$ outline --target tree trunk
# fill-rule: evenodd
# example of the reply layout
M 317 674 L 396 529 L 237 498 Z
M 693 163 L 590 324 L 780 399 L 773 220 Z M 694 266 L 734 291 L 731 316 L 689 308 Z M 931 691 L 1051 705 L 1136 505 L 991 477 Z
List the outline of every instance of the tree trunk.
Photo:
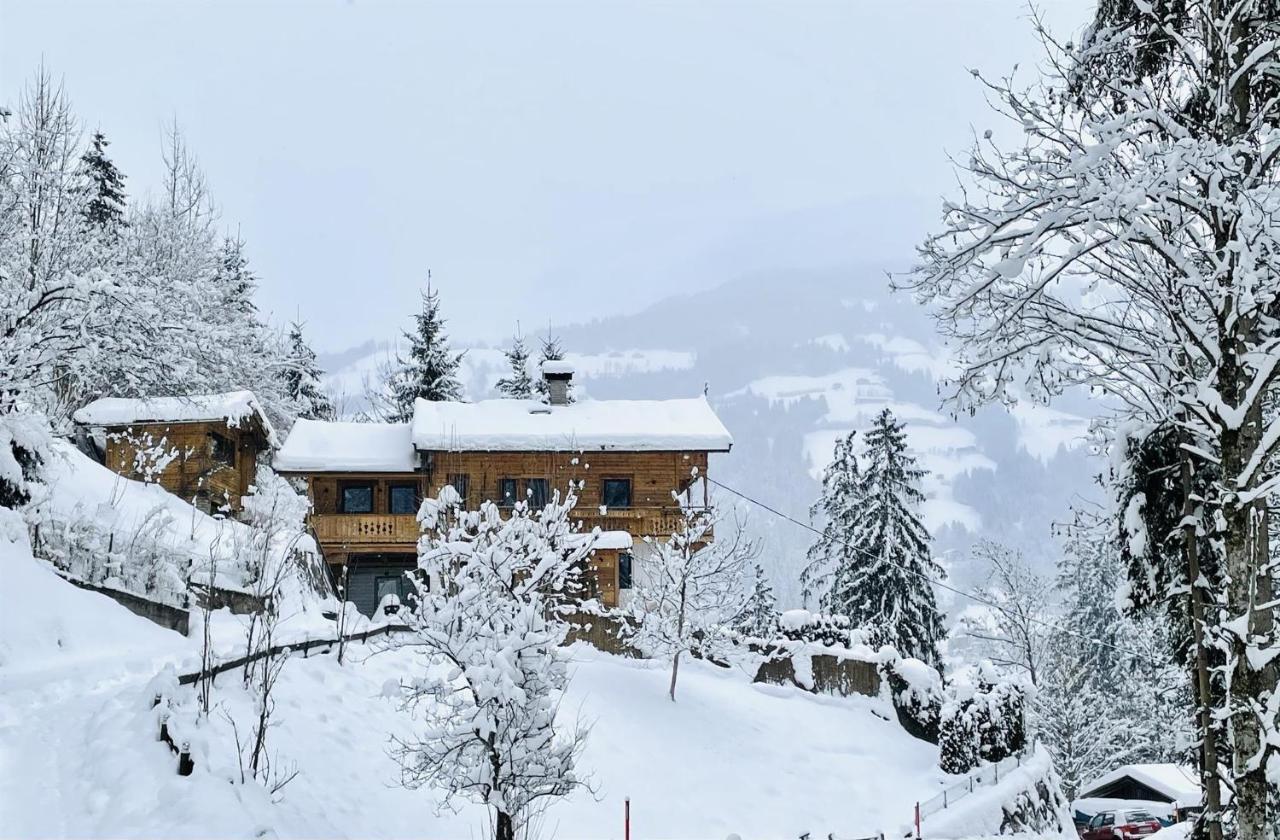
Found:
M 1223 628 L 1230 647 L 1229 721 L 1232 752 L 1232 775 L 1235 786 L 1234 803 L 1239 840 L 1265 840 L 1267 833 L 1268 789 L 1265 764 L 1266 748 L 1260 711 L 1272 688 L 1274 668 L 1255 668 L 1246 656 L 1250 643 L 1272 635 L 1272 608 L 1255 609 L 1261 595 L 1271 589 L 1267 564 L 1259 562 L 1260 552 L 1265 550 L 1265 517 L 1259 517 L 1257 503 L 1241 504 L 1239 493 L 1253 487 L 1241 487 L 1236 480 L 1259 446 L 1262 416 L 1261 403 L 1254 403 L 1240 429 L 1226 428 L 1220 435 L 1223 484 L 1224 556 L 1227 585 L 1225 621 L 1232 629 Z
M 669 695 L 672 702 L 675 702 L 675 696 L 678 672 L 680 661 L 681 651 L 677 650 L 673 658 L 671 677 L 669 691 Z
M 1207 651 L 1204 642 L 1204 612 L 1203 593 L 1199 585 L 1200 573 L 1196 528 L 1194 520 L 1195 506 L 1193 497 L 1192 464 L 1190 454 L 1184 450 L 1181 455 L 1181 479 L 1183 499 L 1183 530 L 1184 548 L 1190 585 L 1189 596 L 1194 645 L 1194 668 L 1195 686 L 1198 702 L 1198 720 L 1202 741 L 1200 756 L 1200 771 L 1209 840 L 1222 840 L 1221 811 L 1221 793 L 1216 731 L 1211 718 L 1212 699 Z
M 512 816 L 498 809 L 496 813 L 495 835 L 494 833 L 495 840 L 515 840 L 515 828 Z

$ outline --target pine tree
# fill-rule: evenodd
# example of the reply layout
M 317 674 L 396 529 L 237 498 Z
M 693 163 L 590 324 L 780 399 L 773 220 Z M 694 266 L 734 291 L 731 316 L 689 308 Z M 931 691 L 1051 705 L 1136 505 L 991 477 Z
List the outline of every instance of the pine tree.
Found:
M 422 311 L 414 317 L 417 331 L 404 334 L 410 343 L 409 358 L 397 358 L 398 368 L 392 380 L 388 383 L 391 403 L 390 422 L 409 422 L 412 418 L 415 399 L 423 399 L 429 401 L 460 401 L 463 396 L 463 386 L 456 376 L 463 353 L 453 353 L 443 328 L 446 322 L 440 315 L 439 294 L 429 287 L 422 297 Z
M 738 632 L 756 638 L 765 638 L 774 632 L 778 614 L 775 597 L 761 564 L 756 564 L 751 591 L 744 606 L 734 619 L 733 623 Z
M 915 657 L 935 666 L 939 664 L 938 644 L 947 635 L 930 581 L 946 575 L 930 554 L 930 536 L 917 515 L 924 497 L 918 486 L 925 474 L 908 453 L 904 428 L 887 408 L 878 415 L 866 438 L 855 493 L 861 511 L 851 535 L 847 567 L 835 577 L 826 597 L 831 609 L 842 609 L 854 625 L 869 630 L 876 641 L 895 647 L 902 655 Z
M 296 404 L 297 416 L 310 419 L 331 420 L 335 418 L 335 411 L 331 401 L 323 389 L 320 379 L 324 372 L 316 365 L 316 354 L 305 341 L 300 323 L 295 321 L 291 325 L 289 336 L 289 363 L 284 372 L 286 395 Z
M 258 286 L 257 277 L 248 265 L 248 259 L 244 252 L 244 242 L 240 237 L 224 237 L 217 271 L 218 285 L 222 298 L 223 305 L 239 315 L 257 315 L 257 310 L 252 298 Z
M 854 452 L 856 432 L 850 432 L 847 437 L 836 441 L 832 460 L 824 470 L 821 496 L 810 509 L 811 517 L 824 519 L 822 535 L 808 551 L 808 564 L 801 574 L 802 596 L 806 603 L 817 595 L 820 609 L 825 612 L 848 616 L 851 606 L 841 599 L 850 592 L 850 577 L 858 567 L 860 562 L 851 544 L 861 513 L 858 498 L 859 469 Z
M 101 230 L 114 233 L 127 223 L 125 218 L 126 196 L 124 189 L 124 176 L 106 154 L 105 150 L 109 142 L 100 130 L 93 134 L 90 148 L 81 157 L 82 170 L 88 181 L 88 201 L 84 209 L 85 218 L 95 227 Z
M 539 372 L 543 363 L 550 361 L 560 361 L 565 358 L 565 354 L 560 343 L 559 338 L 549 333 L 547 337 L 543 339 L 541 343 L 539 363 Z M 545 379 L 540 374 L 533 385 L 542 402 L 546 403 L 550 400 L 548 387 Z M 573 386 L 570 382 L 568 390 L 568 403 L 574 402 Z
M 531 399 L 534 392 L 534 383 L 528 372 L 529 351 L 518 331 L 513 337 L 511 347 L 503 353 L 510 369 L 510 375 L 501 379 L 496 383 L 496 390 L 506 398 L 517 399 Z

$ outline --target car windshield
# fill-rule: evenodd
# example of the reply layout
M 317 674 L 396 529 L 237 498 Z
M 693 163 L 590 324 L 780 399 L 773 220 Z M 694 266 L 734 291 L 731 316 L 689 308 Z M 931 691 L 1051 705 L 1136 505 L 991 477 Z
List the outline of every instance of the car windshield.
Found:
M 1127 813 L 1129 821 L 1134 822 L 1152 821 L 1155 819 L 1148 811 L 1132 811 Z

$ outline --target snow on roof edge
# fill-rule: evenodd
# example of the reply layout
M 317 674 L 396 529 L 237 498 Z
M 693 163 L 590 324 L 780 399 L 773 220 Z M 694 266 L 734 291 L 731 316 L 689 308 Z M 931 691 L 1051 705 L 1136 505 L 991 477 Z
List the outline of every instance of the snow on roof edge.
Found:
M 72 418 L 75 423 L 86 426 L 101 426 L 106 427 L 148 423 L 187 423 L 225 421 L 232 429 L 251 416 L 257 418 L 271 447 L 278 448 L 282 443 L 255 394 L 247 389 L 220 393 L 134 398 L 105 397 L 92 401 L 74 412 Z

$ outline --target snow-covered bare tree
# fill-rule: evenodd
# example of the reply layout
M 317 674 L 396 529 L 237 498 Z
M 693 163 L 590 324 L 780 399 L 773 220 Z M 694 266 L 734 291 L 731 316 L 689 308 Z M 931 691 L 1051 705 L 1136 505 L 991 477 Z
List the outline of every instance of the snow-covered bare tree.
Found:
M 1035 687 L 1044 673 L 1044 661 L 1050 633 L 1048 619 L 1052 583 L 1039 575 L 1032 569 L 1020 552 L 983 537 L 970 549 L 970 560 L 988 569 L 988 578 L 978 594 L 991 606 L 982 605 L 962 615 L 958 623 L 959 632 L 979 642 L 982 656 L 996 666 L 1016 674 Z
M 531 399 L 534 394 L 534 382 L 528 371 L 530 355 L 527 345 L 517 329 L 510 347 L 504 351 L 504 356 L 509 368 L 508 374 L 496 382 L 496 389 L 503 397 L 515 399 Z
M 80 165 L 80 129 L 62 85 L 42 65 L 22 92 L 12 113 L 0 118 L 0 415 L 21 407 L 49 408 L 56 389 L 68 374 L 66 359 L 92 342 L 86 330 L 95 292 L 105 279 L 98 265 L 96 242 L 87 215 L 88 195 Z
M 283 372 L 285 392 L 296 408 L 298 417 L 322 420 L 333 420 L 336 416 L 333 404 L 324 389 L 321 378 L 324 372 L 317 365 L 316 354 L 304 339 L 303 324 L 296 321 L 291 324 L 288 339 L 288 363 Z
M 462 399 L 464 390 L 457 376 L 463 353 L 453 353 L 444 330 L 446 321 L 440 314 L 439 292 L 429 286 L 422 296 L 422 310 L 414 316 L 415 330 L 404 334 L 409 343 L 408 358 L 398 358 L 395 366 L 388 369 L 391 376 L 384 387 L 389 398 L 388 415 L 382 419 L 392 422 L 407 422 L 412 419 L 414 402 L 418 398 L 430 401 L 456 401 Z
M 411 788 L 429 784 L 442 792 L 445 807 L 459 796 L 484 804 L 493 811 L 493 838 L 513 840 L 544 805 L 584 784 L 574 767 L 587 733 L 580 725 L 556 730 L 559 703 L 569 679 L 561 646 L 569 627 L 557 606 L 557 594 L 569 588 L 587 561 L 591 539 L 562 540 L 571 529 L 569 514 L 576 500 L 572 493 L 534 512 L 522 500 L 505 516 L 493 502 L 484 502 L 477 511 L 463 511 L 460 496 L 447 486 L 438 499 L 426 499 L 418 515 L 424 532 L 418 545 L 421 579 L 411 617 L 412 634 L 396 642 L 422 653 L 422 671 L 404 683 L 408 705 L 417 708 L 429 724 L 423 737 L 395 740 L 394 752 L 401 765 L 403 783 Z
M 748 594 L 745 587 L 747 565 L 758 552 L 755 544 L 745 534 L 742 521 L 735 522 L 731 531 L 725 533 L 726 520 L 713 509 L 686 507 L 675 531 L 665 541 L 646 538 L 653 551 L 634 569 L 635 587 L 629 610 L 631 621 L 625 632 L 631 643 L 647 655 L 671 662 L 670 699 L 675 702 L 679 668 L 683 655 L 695 653 L 703 658 L 722 659 L 732 652 L 735 619 L 741 612 Z
M 957 408 L 1020 398 L 1048 401 L 1071 385 L 1088 384 L 1109 393 L 1118 411 L 1151 424 L 1174 422 L 1180 433 L 1189 472 L 1213 463 L 1220 471 L 1205 502 L 1214 538 L 1221 543 L 1225 585 L 1210 592 L 1199 575 L 1188 572 L 1194 625 L 1204 629 L 1204 645 L 1225 650 L 1230 689 L 1226 707 L 1204 717 L 1226 719 L 1238 837 L 1259 840 L 1280 821 L 1265 769 L 1278 761 L 1274 576 L 1264 538 L 1280 425 L 1263 421 L 1280 372 L 1280 277 L 1274 267 L 1280 246 L 1280 159 L 1276 142 L 1280 56 L 1275 0 L 1205 0 L 1181 3 L 1104 0 L 1080 43 L 1060 45 L 1040 27 L 1047 47 L 1042 78 L 1028 85 L 1005 79 L 986 84 L 996 111 L 1012 120 L 1023 141 L 1005 151 L 989 135 L 976 143 L 964 166 L 965 195 L 946 207 L 945 228 L 923 246 L 921 266 L 902 283 L 935 308 L 940 327 L 956 346 L 961 370 L 952 392 Z M 1221 837 L 1219 781 L 1209 756 L 1212 733 L 1205 731 L 1203 772 L 1209 833 Z

